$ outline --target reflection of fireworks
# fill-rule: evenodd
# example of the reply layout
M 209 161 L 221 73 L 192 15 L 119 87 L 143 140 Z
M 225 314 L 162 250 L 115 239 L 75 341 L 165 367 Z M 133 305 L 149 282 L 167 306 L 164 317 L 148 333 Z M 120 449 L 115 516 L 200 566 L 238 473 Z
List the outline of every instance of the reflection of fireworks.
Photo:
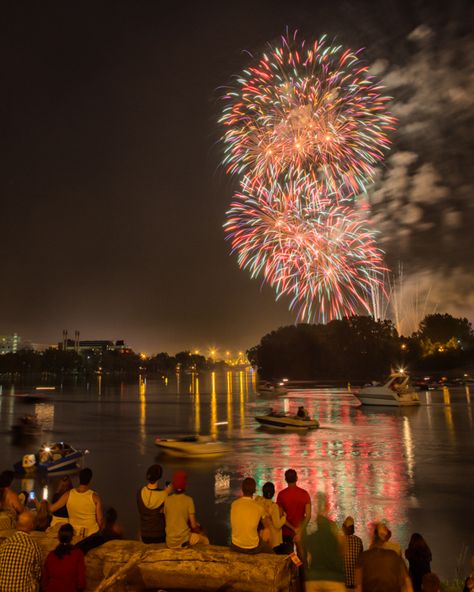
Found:
M 367 228 L 367 222 L 347 207 L 335 206 L 317 210 L 299 206 L 287 200 L 285 191 L 273 189 L 271 202 L 261 198 L 268 193 L 260 189 L 258 200 L 254 198 L 249 184 L 244 184 L 244 192 L 237 195 L 228 214 L 228 219 L 225 225 L 233 250 L 237 252 L 240 266 L 249 270 L 253 277 L 262 277 L 268 284 L 276 289 L 278 296 L 287 295 L 291 298 L 290 308 L 297 310 L 299 320 L 309 322 L 317 319 L 323 321 L 357 313 L 362 308 L 370 312 L 367 300 L 375 284 L 380 283 L 383 273 L 382 252 L 375 247 L 374 232 Z
M 226 104 L 221 122 L 227 127 L 223 138 L 226 145 L 225 162 L 228 172 L 269 179 L 278 179 L 281 174 L 303 174 L 316 187 L 318 194 L 338 199 L 351 197 L 364 190 L 367 181 L 372 178 L 375 164 L 380 161 L 388 144 L 387 131 L 393 128 L 394 118 L 384 110 L 387 97 L 381 96 L 381 87 L 367 72 L 367 66 L 362 65 L 356 52 L 327 44 L 325 38 L 308 45 L 296 40 L 296 32 L 292 39 L 283 37 L 280 44 L 272 48 L 238 77 L 234 86 L 225 95 Z

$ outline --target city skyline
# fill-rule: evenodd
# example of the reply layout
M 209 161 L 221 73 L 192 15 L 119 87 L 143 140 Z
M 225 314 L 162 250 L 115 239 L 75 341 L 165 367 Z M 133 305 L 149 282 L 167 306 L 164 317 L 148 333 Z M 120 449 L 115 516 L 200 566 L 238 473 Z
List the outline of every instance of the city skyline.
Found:
M 469 201 L 474 183 L 469 163 L 473 153 L 470 138 L 472 65 L 461 57 L 469 55 L 469 5 L 463 0 L 451 4 L 422 2 L 399 10 L 391 2 L 366 2 L 316 6 L 311 2 L 262 2 L 256 5 L 243 2 L 231 13 L 215 2 L 163 7 L 151 2 L 70 5 L 9 6 L 1 39 L 5 91 L 0 103 L 4 145 L 2 162 L 0 214 L 3 220 L 2 287 L 0 294 L 0 334 L 18 333 L 27 340 L 57 344 L 65 327 L 91 339 L 124 339 L 134 350 L 152 353 L 217 346 L 222 349 L 247 350 L 273 329 L 296 322 L 285 299 L 275 302 L 273 291 L 239 270 L 222 227 L 237 184 L 221 169 L 220 89 L 248 63 L 248 51 L 259 51 L 291 27 L 310 39 L 326 34 L 345 46 L 365 49 L 364 55 L 393 97 L 392 109 L 399 121 L 391 151 L 368 196 L 388 265 L 394 270 L 403 261 L 406 293 L 428 295 L 425 309 L 445 311 L 457 316 L 474 317 L 474 281 L 471 258 L 474 211 Z

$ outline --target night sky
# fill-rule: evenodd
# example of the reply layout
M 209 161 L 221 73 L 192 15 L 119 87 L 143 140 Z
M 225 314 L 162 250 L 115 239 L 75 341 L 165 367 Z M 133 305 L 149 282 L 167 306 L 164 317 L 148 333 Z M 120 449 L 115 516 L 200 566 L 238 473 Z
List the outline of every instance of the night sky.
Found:
M 148 2 L 131 0 L 127 2 L 15 2 L 2 11 L 0 43 L 2 90 L 0 101 L 1 143 L 1 246 L 0 335 L 15 332 L 32 342 L 53 343 L 60 341 L 63 329 L 80 330 L 82 339 L 123 339 L 136 350 L 151 353 L 195 348 L 246 349 L 256 344 L 264 333 L 295 320 L 285 301 L 275 302 L 273 291 L 238 268 L 221 226 L 238 180 L 227 177 L 221 166 L 222 146 L 218 143 L 221 87 L 250 62 L 246 49 L 256 54 L 290 27 L 309 39 L 327 33 L 341 45 L 366 48 L 365 56 L 395 99 L 391 109 L 400 119 L 393 147 L 368 195 L 388 263 L 394 270 L 402 262 L 404 274 L 403 298 L 423 300 L 423 310 L 474 316 L 474 277 L 472 265 L 473 194 L 474 180 L 472 130 L 474 83 L 472 16 L 469 0 L 444 2 L 358 1 Z

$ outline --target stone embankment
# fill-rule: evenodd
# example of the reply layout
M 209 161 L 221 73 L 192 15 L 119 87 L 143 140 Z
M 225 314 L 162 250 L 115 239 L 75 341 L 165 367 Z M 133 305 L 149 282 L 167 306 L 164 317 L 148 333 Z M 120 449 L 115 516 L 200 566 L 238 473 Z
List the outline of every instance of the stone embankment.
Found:
M 163 545 L 146 545 L 138 541 L 124 540 L 115 540 L 93 550 L 86 555 L 87 585 L 87 592 L 108 592 L 153 590 L 207 592 L 288 592 L 290 587 L 292 561 L 287 557 L 267 554 L 247 555 L 236 553 L 225 547 L 212 545 L 172 550 Z M 33 531 L 32 535 L 41 547 L 44 557 L 57 546 L 56 533 L 47 533 Z M 0 531 L 0 542 L 14 532 L 15 531 Z

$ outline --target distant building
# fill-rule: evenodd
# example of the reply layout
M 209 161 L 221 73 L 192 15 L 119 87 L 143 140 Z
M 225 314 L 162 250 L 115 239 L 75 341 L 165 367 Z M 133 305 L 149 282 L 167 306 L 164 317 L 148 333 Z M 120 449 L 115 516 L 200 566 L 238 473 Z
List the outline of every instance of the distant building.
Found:
M 11 335 L 0 335 L 0 355 L 11 353 L 16 353 L 20 349 L 21 337 L 15 333 Z
M 80 333 L 76 330 L 74 339 L 69 339 L 67 330 L 63 330 L 63 341 L 58 344 L 58 348 L 64 351 L 74 351 L 81 353 L 88 351 L 98 352 L 109 351 L 119 351 L 123 352 L 129 350 L 124 341 L 125 340 L 118 340 L 114 341 L 110 340 L 79 340 Z

